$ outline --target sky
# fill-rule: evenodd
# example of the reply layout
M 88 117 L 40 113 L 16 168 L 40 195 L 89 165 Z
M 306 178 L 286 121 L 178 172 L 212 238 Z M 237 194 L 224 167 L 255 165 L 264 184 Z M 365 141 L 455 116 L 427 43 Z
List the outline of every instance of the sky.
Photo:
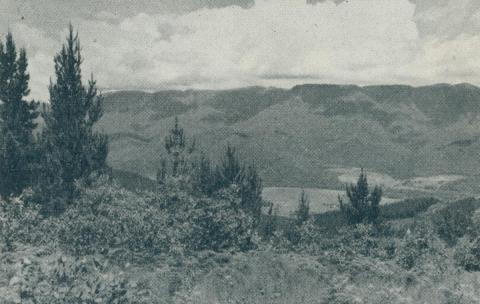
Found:
M 471 83 L 480 86 L 480 1 L 474 0 L 155 0 L 0 0 L 0 39 L 10 30 L 19 46 L 26 48 L 29 60 L 31 98 L 48 100 L 48 84 L 53 75 L 53 57 L 60 49 L 66 35 L 69 22 L 78 30 L 84 59 L 83 70 L 85 78 L 92 73 L 103 91 L 127 89 L 152 91 L 164 89 L 222 89 L 256 85 L 265 86 L 288 87 L 301 83 L 378 84 L 408 84 L 417 86 L 438 83 Z

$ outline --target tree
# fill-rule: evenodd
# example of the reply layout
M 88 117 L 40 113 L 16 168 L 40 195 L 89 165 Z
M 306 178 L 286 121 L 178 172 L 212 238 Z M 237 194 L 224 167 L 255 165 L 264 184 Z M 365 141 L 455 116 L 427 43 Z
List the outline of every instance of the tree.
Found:
M 301 226 L 303 224 L 309 219 L 310 205 L 310 201 L 308 195 L 303 188 L 299 198 L 299 202 L 297 210 L 295 214 L 296 216 L 296 222 L 297 226 Z
M 172 176 L 176 177 L 180 174 L 184 174 L 187 157 L 185 156 L 192 154 L 195 150 L 195 141 L 193 141 L 191 145 L 187 147 L 187 141 L 185 136 L 184 131 L 179 125 L 179 121 L 178 117 L 175 117 L 174 124 L 173 128 L 169 130 L 169 134 L 165 137 L 164 144 L 166 150 L 168 154 L 172 159 L 171 171 Z
M 273 203 L 269 202 L 268 204 L 268 208 L 267 215 L 265 219 L 263 228 L 264 234 L 268 239 L 270 239 L 278 228 L 278 214 L 279 210 L 277 205 L 276 207 Z
M 201 192 L 206 195 L 211 195 L 215 190 L 215 175 L 209 158 L 206 157 L 204 153 L 201 153 L 196 165 L 195 164 L 196 172 L 194 180 L 197 189 Z
M 38 103 L 34 101 L 27 102 L 25 99 L 29 94 L 29 75 L 27 71 L 28 63 L 25 49 L 20 49 L 18 55 L 12 33 L 7 33 L 5 44 L 0 41 L 0 100 L 2 103 L 0 110 L 0 195 L 7 197 L 11 195 L 19 194 L 25 187 L 31 184 L 32 169 L 33 165 L 33 148 L 34 142 L 33 131 L 37 125 L 35 121 L 39 114 L 37 110 Z
M 351 223 L 359 223 L 363 221 L 372 222 L 376 222 L 379 216 L 379 207 L 383 192 L 381 187 L 375 186 L 374 190 L 370 193 L 368 186 L 367 175 L 362 168 L 360 175 L 356 184 L 346 185 L 346 195 L 350 203 L 345 204 L 340 196 L 339 197 L 340 209 Z
M 157 171 L 156 179 L 159 184 L 162 185 L 166 182 L 165 181 L 167 174 L 167 163 L 165 159 L 162 159 L 160 164 L 160 168 Z
M 242 182 L 240 187 L 241 203 L 242 208 L 253 216 L 253 217 L 257 225 L 259 221 L 261 216 L 261 211 L 264 204 L 262 197 L 262 192 L 263 188 L 261 179 L 257 172 L 256 168 L 252 163 L 245 172 L 243 177 L 241 178 Z
M 217 169 L 216 172 L 217 177 L 216 178 L 218 188 L 224 188 L 228 187 L 233 184 L 239 185 L 243 182 L 245 170 L 240 161 L 236 152 L 235 148 L 228 144 L 223 157 L 221 164 Z
M 102 102 L 102 97 L 98 92 L 96 84 L 92 77 L 86 86 L 82 83 L 81 67 L 82 61 L 80 44 L 78 34 L 74 34 L 72 26 L 70 24 L 67 40 L 58 54 L 54 57 L 56 80 L 49 85 L 50 101 L 50 108 L 44 110 L 42 114 L 46 125 L 41 138 L 44 154 L 42 159 L 40 176 L 47 181 L 57 180 L 58 184 L 56 188 L 70 199 L 74 193 L 74 184 L 76 180 L 88 177 L 94 172 L 106 169 L 106 160 L 108 152 L 108 141 L 107 137 L 94 131 L 93 127 L 103 115 Z M 52 185 L 40 180 L 39 184 L 41 189 L 52 188 Z M 47 199 L 60 193 L 44 193 Z M 56 164 L 53 169 L 51 166 L 52 162 Z

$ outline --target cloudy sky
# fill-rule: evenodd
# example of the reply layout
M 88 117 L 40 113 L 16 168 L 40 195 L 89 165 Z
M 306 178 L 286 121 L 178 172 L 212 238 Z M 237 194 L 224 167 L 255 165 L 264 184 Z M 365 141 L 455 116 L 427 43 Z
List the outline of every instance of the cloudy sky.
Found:
M 183 89 L 188 88 L 220 89 L 253 85 L 288 87 L 300 83 L 333 83 L 378 84 L 398 83 L 420 85 L 441 82 L 452 83 L 469 82 L 480 86 L 480 1 L 476 0 L 135 0 L 0 0 L 0 33 L 2 37 L 10 29 L 19 44 L 27 49 L 30 63 L 32 98 L 48 99 L 47 85 L 53 74 L 53 55 L 61 48 L 69 21 L 78 29 L 82 44 L 85 73 L 93 73 L 103 90 L 128 89 L 155 90 L 167 88 Z

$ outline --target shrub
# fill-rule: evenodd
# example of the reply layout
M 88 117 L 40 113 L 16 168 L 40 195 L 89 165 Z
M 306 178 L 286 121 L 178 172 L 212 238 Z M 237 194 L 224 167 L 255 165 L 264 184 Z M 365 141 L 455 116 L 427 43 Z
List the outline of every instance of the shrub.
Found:
M 455 260 L 457 264 L 463 268 L 468 271 L 480 271 L 480 238 L 476 237 L 472 238 L 468 236 L 460 238 L 455 249 Z
M 175 237 L 171 233 L 173 229 L 168 229 L 168 219 L 165 213 L 149 199 L 119 188 L 104 178 L 100 178 L 95 184 L 88 188 L 84 188 L 77 202 L 69 208 L 58 218 L 57 225 L 58 236 L 61 244 L 67 250 L 76 254 L 87 254 L 97 252 L 105 252 L 110 249 L 119 248 L 127 249 L 134 252 L 142 252 L 154 254 L 168 251 Z
M 284 231 L 283 235 L 282 237 L 286 240 L 276 240 L 278 244 L 283 244 L 283 246 L 287 246 L 289 250 L 300 251 L 308 251 L 313 253 L 316 249 L 321 241 L 322 232 L 312 219 L 308 219 L 302 223 L 288 226 Z
M 39 214 L 39 209 L 34 206 L 29 206 L 24 202 L 23 195 L 12 199 L 7 202 L 0 199 L 0 238 L 5 246 L 4 245 L 4 250 L 14 250 L 14 242 L 29 242 L 39 237 L 38 227 L 41 222 L 41 217 Z
M 396 250 L 396 260 L 397 264 L 406 269 L 411 269 L 416 266 L 423 265 L 427 262 L 434 262 L 438 258 L 443 261 L 446 258 L 442 255 L 444 251 L 444 243 L 439 238 L 434 229 L 426 222 L 422 218 L 422 221 L 416 223 L 412 228 L 412 230 L 408 229 L 402 238 L 397 239 Z
M 466 228 L 467 230 L 465 235 L 459 239 L 455 247 L 455 260 L 457 264 L 463 268 L 468 271 L 480 271 L 480 209 L 474 212 L 471 218 L 471 226 Z
M 21 303 L 49 303 L 53 304 L 68 303 L 76 304 L 87 303 L 115 303 L 119 304 L 123 303 L 142 302 L 137 300 L 140 296 L 135 293 L 137 292 L 129 288 L 128 282 L 123 274 L 118 272 L 114 274 L 107 272 L 104 266 L 106 261 L 98 257 L 87 256 L 73 259 L 62 256 L 46 265 L 43 265 L 35 261 L 30 261 L 22 263 L 14 277 L 11 281 L 11 291 L 18 295 Z
M 474 212 L 480 205 L 480 201 L 473 199 L 466 199 L 447 204 L 436 206 L 430 210 L 428 216 L 440 238 L 450 245 L 454 245 L 459 237 L 463 237 L 472 226 L 473 224 L 473 219 L 472 217 Z
M 189 196 L 183 197 L 175 196 L 175 203 L 169 213 L 178 227 L 181 241 L 187 249 L 194 250 L 204 250 L 208 249 L 217 251 L 227 249 L 247 250 L 253 247 L 253 238 L 255 231 L 255 223 L 254 218 L 241 207 L 241 200 L 238 195 L 238 189 L 230 188 L 216 193 L 214 197 L 210 197 L 197 198 Z

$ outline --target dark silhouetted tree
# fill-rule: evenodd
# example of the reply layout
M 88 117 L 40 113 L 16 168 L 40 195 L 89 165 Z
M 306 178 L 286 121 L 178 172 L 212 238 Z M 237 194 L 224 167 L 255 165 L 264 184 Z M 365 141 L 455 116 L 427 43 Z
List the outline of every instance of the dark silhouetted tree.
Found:
M 11 195 L 19 194 L 24 188 L 31 184 L 34 155 L 33 147 L 34 143 L 33 131 L 37 125 L 35 121 L 39 114 L 37 110 L 38 103 L 34 101 L 27 102 L 25 99 L 29 94 L 29 75 L 27 71 L 28 64 L 25 50 L 21 49 L 18 53 L 11 33 L 7 33 L 5 44 L 0 41 L 0 99 L 1 103 L 0 114 L 0 195 L 7 197 Z
M 217 167 L 216 174 L 216 180 L 218 188 L 226 188 L 234 184 L 240 185 L 243 182 L 245 169 L 241 163 L 236 152 L 235 148 L 228 144 L 223 157 L 221 164 Z
M 308 196 L 305 191 L 305 190 L 302 189 L 301 193 L 299 198 L 298 207 L 295 214 L 296 216 L 296 223 L 299 227 L 300 226 L 308 220 L 310 215 L 310 201 Z
M 206 195 L 211 195 L 215 190 L 215 175 L 210 160 L 206 157 L 204 153 L 201 153 L 196 165 L 196 169 L 195 182 L 196 186 L 199 190 L 201 192 Z
M 81 67 L 82 61 L 80 45 L 78 34 L 74 34 L 72 26 L 70 25 L 67 40 L 62 49 L 54 58 L 56 80 L 49 86 L 50 100 L 50 107 L 42 113 L 46 125 L 41 138 L 41 143 L 44 150 L 39 177 L 39 185 L 46 200 L 63 193 L 70 199 L 74 193 L 74 184 L 76 180 L 89 177 L 92 173 L 106 168 L 106 159 L 108 152 L 108 141 L 106 136 L 95 132 L 93 128 L 95 124 L 103 115 L 102 103 L 103 99 L 98 93 L 95 81 L 91 78 L 86 86 L 82 83 Z M 55 190 L 61 190 L 53 193 L 45 193 L 44 190 Z M 52 184 L 46 184 L 56 180 L 57 185 L 52 188 Z
M 157 173 L 157 177 L 163 177 L 164 180 L 166 176 L 177 177 L 181 175 L 190 175 L 192 174 L 191 170 L 193 165 L 190 158 L 195 150 L 195 139 L 189 145 L 184 131 L 179 122 L 178 117 L 175 117 L 173 128 L 169 132 L 164 141 L 165 149 L 169 156 L 170 162 L 161 163 L 161 166 Z M 158 181 L 162 184 L 161 180 Z
M 164 159 L 162 159 L 160 163 L 160 167 L 157 171 L 156 179 L 159 184 L 162 185 L 165 183 L 165 180 L 167 176 L 167 161 Z
M 251 214 L 256 222 L 257 224 L 260 219 L 261 215 L 261 211 L 264 204 L 262 197 L 262 180 L 258 174 L 255 166 L 251 164 L 245 172 L 244 175 L 241 179 L 242 180 L 240 189 L 241 197 L 242 208 Z
M 264 234 L 268 240 L 269 239 L 270 239 L 278 228 L 278 206 L 274 206 L 274 204 L 270 202 L 269 204 L 268 202 L 268 208 L 267 215 L 266 215 L 263 227 Z
M 346 194 L 349 201 L 347 205 L 344 203 L 340 196 L 339 197 L 340 208 L 347 218 L 352 223 L 359 223 L 364 221 L 371 222 L 376 222 L 379 216 L 379 207 L 383 192 L 380 186 L 376 186 L 372 192 L 370 193 L 368 186 L 367 175 L 362 168 L 360 175 L 356 184 L 351 184 L 346 186 Z

